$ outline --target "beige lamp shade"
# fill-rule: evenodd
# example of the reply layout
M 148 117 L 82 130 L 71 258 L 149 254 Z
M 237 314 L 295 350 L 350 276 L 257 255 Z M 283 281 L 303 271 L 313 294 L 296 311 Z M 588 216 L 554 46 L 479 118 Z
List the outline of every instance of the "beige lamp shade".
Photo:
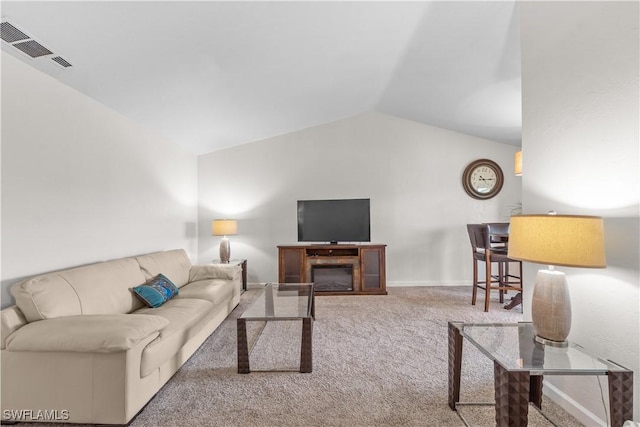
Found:
M 515 153 L 514 160 L 514 172 L 516 176 L 521 176 L 522 174 L 522 151 L 519 151 Z
M 589 216 L 559 215 L 518 215 L 511 217 L 510 225 L 508 257 L 520 260 L 549 265 L 562 266 L 596 268 L 605 268 L 606 264 L 603 221 L 601 217 Z
M 237 221 L 232 219 L 217 219 L 212 221 L 212 235 L 217 236 L 221 236 L 236 235 L 238 231 Z

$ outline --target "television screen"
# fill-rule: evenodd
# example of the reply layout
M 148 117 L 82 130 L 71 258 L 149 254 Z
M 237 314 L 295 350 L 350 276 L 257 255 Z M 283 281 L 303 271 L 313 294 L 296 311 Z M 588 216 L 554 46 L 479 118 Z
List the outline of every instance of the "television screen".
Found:
M 306 200 L 298 201 L 297 210 L 298 232 L 298 242 L 370 242 L 370 199 L 341 199 L 339 200 Z

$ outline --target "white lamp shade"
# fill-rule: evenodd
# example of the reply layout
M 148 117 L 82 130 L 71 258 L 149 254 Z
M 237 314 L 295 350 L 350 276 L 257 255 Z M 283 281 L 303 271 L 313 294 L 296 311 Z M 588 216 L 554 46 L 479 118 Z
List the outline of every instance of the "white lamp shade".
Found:
M 217 236 L 221 236 L 236 235 L 238 231 L 237 221 L 232 219 L 217 219 L 212 221 L 212 235 Z

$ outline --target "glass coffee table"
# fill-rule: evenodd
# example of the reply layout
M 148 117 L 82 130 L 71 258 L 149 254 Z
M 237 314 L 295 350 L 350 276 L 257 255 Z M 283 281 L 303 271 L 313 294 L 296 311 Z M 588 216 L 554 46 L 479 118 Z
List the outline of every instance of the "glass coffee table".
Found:
M 597 357 L 578 345 L 571 343 L 565 348 L 545 346 L 534 341 L 535 332 L 532 323 L 526 322 L 507 324 L 478 324 L 455 322 L 448 322 L 449 379 L 448 402 L 451 410 L 457 410 L 458 406 L 466 404 L 460 402 L 460 388 L 463 338 L 467 340 L 494 363 L 496 426 L 527 426 L 529 401 L 541 410 L 543 375 L 600 375 L 608 377 L 609 390 L 610 426 L 622 426 L 625 421 L 633 419 L 633 371 L 608 360 Z
M 281 321 L 302 320 L 302 333 L 300 367 L 300 373 L 312 373 L 312 332 L 315 315 L 314 287 L 312 283 L 285 284 L 267 284 L 262 292 L 246 311 L 237 319 L 237 341 L 238 373 L 250 373 L 249 355 L 250 351 L 248 343 L 246 321 Z

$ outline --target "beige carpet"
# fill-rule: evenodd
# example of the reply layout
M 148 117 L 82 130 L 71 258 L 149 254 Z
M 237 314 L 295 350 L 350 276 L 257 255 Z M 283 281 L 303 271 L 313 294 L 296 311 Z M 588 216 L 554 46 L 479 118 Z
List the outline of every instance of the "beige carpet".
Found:
M 514 322 L 522 319 L 519 310 L 505 311 L 495 300 L 489 313 L 470 305 L 470 287 L 407 287 L 389 289 L 389 296 L 325 296 L 316 298 L 316 320 L 314 324 L 313 372 L 309 374 L 294 372 L 256 372 L 246 375 L 236 374 L 236 318 L 258 294 L 253 288 L 243 295 L 241 304 L 134 420 L 131 427 L 166 426 L 363 426 L 463 426 L 462 420 L 447 406 L 447 321 Z M 251 369 L 297 369 L 299 361 L 300 322 L 269 322 L 257 341 L 250 358 Z M 462 401 L 491 401 L 493 397 L 492 363 L 470 345 L 466 345 L 464 351 L 462 382 Z M 493 426 L 495 414 L 492 407 L 464 407 L 464 415 L 471 425 Z M 542 407 L 551 412 L 557 425 L 567 426 L 581 425 L 546 400 Z M 552 425 L 533 409 L 530 413 L 530 426 Z M 248 322 L 248 335 L 257 335 L 262 323 Z
M 286 427 L 465 426 L 460 417 L 447 406 L 447 321 L 482 322 L 516 322 L 522 319 L 519 309 L 505 311 L 495 298 L 489 313 L 483 313 L 481 306 L 470 306 L 471 289 L 467 287 L 390 287 L 388 296 L 325 296 L 316 298 L 316 317 L 313 334 L 313 373 L 299 374 L 300 322 L 248 322 L 248 335 L 257 340 L 250 357 L 251 368 L 267 371 L 237 374 L 236 336 L 236 319 L 258 295 L 259 289 L 251 289 L 242 296 L 241 303 L 190 359 L 158 393 L 131 423 L 131 427 L 184 426 L 249 427 Z M 461 399 L 468 402 L 493 401 L 493 364 L 469 343 L 464 346 Z M 462 409 L 465 419 L 473 426 L 495 426 L 495 412 L 491 406 L 466 406 Z M 572 427 L 582 425 L 546 399 L 542 405 L 556 425 Z M 529 426 L 553 426 L 531 406 Z

